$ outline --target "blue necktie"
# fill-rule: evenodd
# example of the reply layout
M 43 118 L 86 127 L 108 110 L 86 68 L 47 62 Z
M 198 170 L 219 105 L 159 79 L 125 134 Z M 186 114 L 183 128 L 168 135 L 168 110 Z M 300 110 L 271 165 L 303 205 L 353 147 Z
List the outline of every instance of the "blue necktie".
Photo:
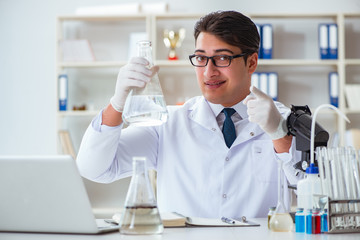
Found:
M 231 117 L 236 111 L 232 108 L 224 108 L 223 111 L 226 117 L 224 122 L 222 131 L 224 136 L 225 142 L 229 149 L 236 138 L 236 133 L 234 124 L 231 118 Z

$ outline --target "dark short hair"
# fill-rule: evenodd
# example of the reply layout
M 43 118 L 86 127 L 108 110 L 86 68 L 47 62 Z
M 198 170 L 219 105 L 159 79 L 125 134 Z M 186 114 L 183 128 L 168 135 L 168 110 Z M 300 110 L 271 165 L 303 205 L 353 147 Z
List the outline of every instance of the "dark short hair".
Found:
M 228 44 L 239 47 L 243 53 L 250 55 L 256 52 L 258 52 L 259 48 L 260 38 L 257 28 L 254 22 L 248 17 L 238 12 L 234 11 L 218 11 L 207 14 L 203 17 L 195 24 L 194 31 L 195 42 L 202 31 L 216 36 Z

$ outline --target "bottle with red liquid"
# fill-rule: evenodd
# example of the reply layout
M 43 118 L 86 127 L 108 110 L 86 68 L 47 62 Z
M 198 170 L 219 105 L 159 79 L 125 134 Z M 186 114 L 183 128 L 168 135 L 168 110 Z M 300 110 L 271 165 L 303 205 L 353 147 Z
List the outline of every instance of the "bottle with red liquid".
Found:
M 320 208 L 314 208 L 312 214 L 312 234 L 320 234 L 321 232 L 321 219 Z

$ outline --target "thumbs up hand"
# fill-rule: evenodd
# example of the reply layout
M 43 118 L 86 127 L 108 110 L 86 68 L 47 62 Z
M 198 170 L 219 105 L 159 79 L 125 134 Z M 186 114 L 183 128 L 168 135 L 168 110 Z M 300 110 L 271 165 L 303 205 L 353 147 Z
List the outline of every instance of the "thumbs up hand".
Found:
M 286 125 L 286 121 L 281 115 L 274 103 L 271 97 L 267 95 L 252 85 L 250 88 L 251 94 L 246 97 L 243 102 L 247 107 L 247 112 L 249 117 L 249 121 L 256 123 L 274 140 L 282 138 L 287 135 L 288 130 Z

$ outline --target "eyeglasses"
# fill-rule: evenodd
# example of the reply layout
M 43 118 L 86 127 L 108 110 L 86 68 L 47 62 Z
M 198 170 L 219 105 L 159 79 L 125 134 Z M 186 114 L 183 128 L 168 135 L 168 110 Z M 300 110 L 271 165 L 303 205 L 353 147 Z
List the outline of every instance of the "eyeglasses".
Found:
M 193 66 L 198 67 L 206 67 L 210 58 L 212 62 L 216 67 L 226 67 L 230 66 L 231 62 L 231 60 L 237 58 L 245 56 L 248 53 L 241 53 L 243 54 L 233 55 L 235 56 L 221 55 L 217 55 L 210 57 L 202 55 L 195 55 L 197 54 L 189 55 L 189 57 L 190 61 Z

